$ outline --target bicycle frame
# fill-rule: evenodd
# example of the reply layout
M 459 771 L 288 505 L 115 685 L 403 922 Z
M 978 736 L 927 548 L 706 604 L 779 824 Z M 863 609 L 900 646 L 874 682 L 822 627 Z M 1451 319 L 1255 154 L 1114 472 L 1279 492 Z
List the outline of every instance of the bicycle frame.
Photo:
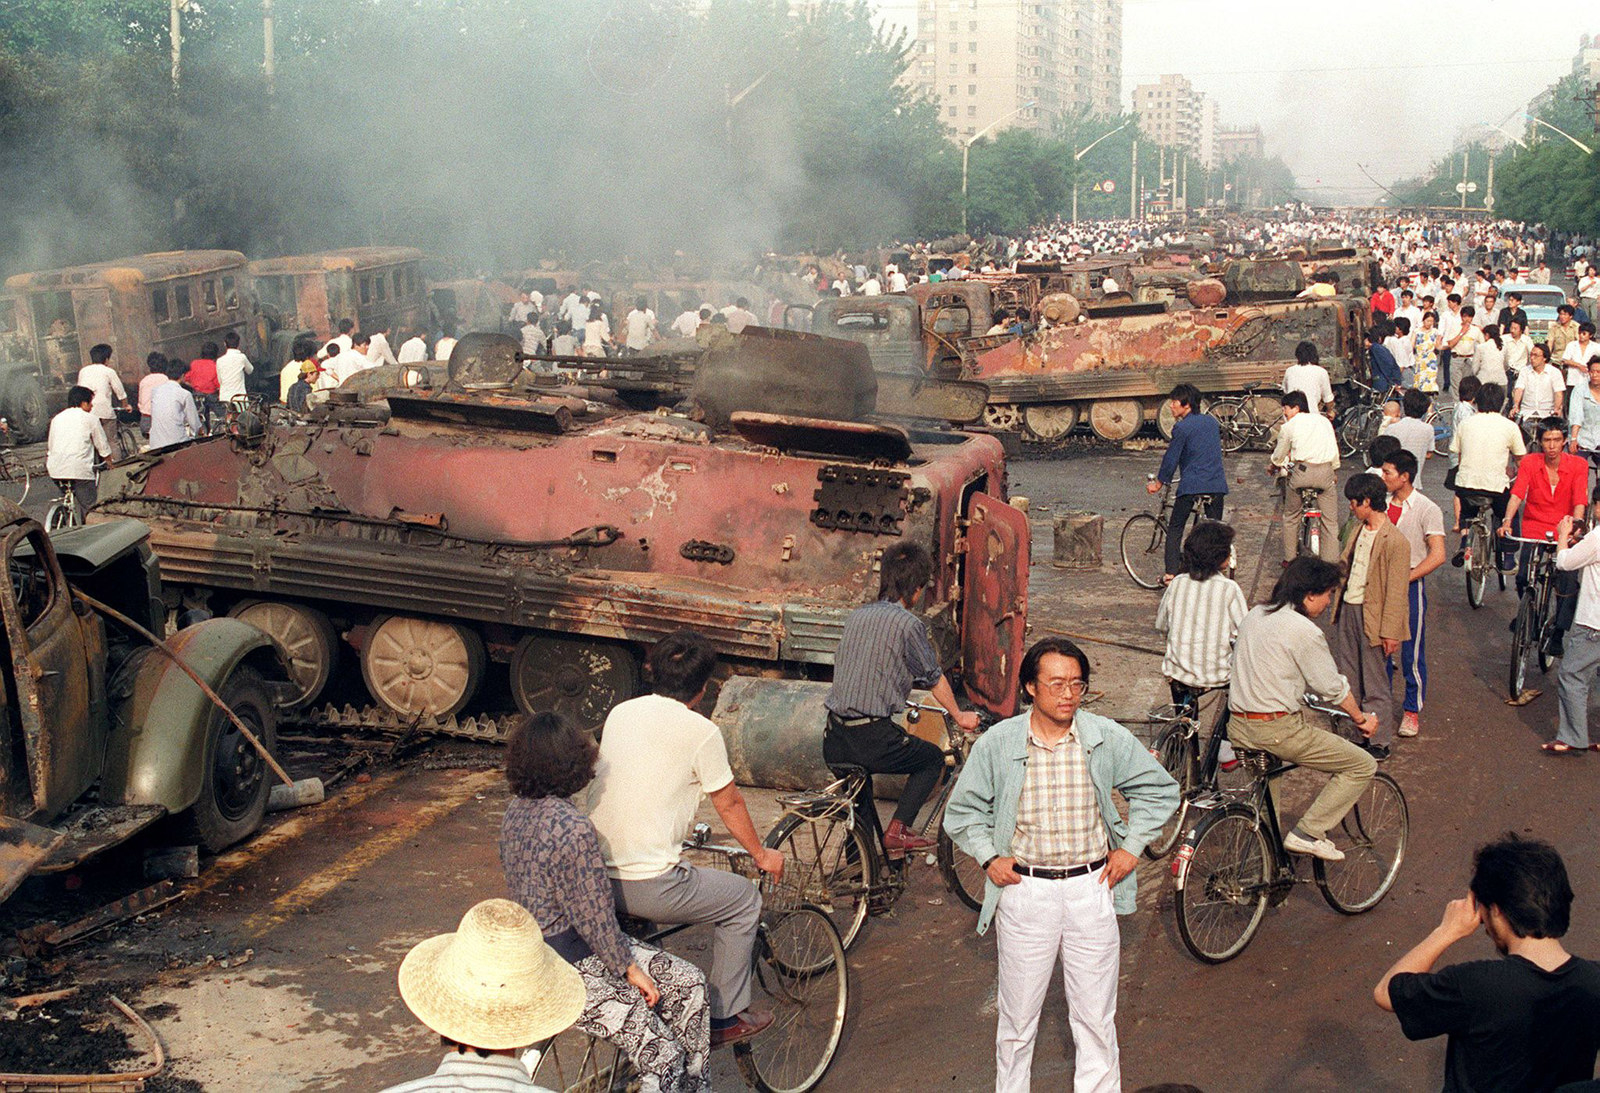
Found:
M 1262 885 L 1253 885 L 1241 891 L 1248 896 L 1265 886 L 1271 906 L 1281 904 L 1293 889 L 1298 880 L 1294 859 L 1283 846 L 1283 833 L 1272 786 L 1273 780 L 1295 769 L 1297 765 L 1251 749 L 1240 749 L 1235 746 L 1241 762 L 1251 771 L 1252 781 L 1248 788 L 1231 790 L 1212 789 L 1207 793 L 1198 795 L 1190 802 L 1194 807 L 1208 812 L 1236 808 L 1248 809 L 1264 831 L 1273 863 L 1272 877 Z M 1183 889 L 1187 882 L 1189 864 L 1204 823 L 1198 820 L 1183 838 L 1172 867 L 1176 889 Z M 1264 762 L 1260 755 L 1268 755 Z

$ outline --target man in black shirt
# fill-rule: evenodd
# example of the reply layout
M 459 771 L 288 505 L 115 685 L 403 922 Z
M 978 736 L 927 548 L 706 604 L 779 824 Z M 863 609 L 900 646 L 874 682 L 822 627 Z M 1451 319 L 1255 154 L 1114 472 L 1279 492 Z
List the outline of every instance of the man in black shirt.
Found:
M 1448 903 L 1440 926 L 1385 973 L 1373 992 L 1378 1007 L 1395 1013 L 1408 1040 L 1448 1035 L 1444 1093 L 1479 1091 L 1541 1091 L 1592 1079 L 1600 1040 L 1600 965 L 1568 954 L 1558 940 L 1568 929 L 1573 894 L 1562 859 L 1551 845 L 1510 834 L 1478 850 L 1468 896 Z M 1454 964 L 1436 973 L 1430 969 L 1452 945 L 1475 932 L 1480 924 L 1504 959 Z
M 1512 321 L 1520 322 L 1526 331 L 1528 327 L 1528 317 L 1523 305 L 1522 295 L 1518 292 L 1507 292 L 1506 298 L 1507 304 L 1500 309 L 1497 320 L 1501 330 L 1506 331 Z

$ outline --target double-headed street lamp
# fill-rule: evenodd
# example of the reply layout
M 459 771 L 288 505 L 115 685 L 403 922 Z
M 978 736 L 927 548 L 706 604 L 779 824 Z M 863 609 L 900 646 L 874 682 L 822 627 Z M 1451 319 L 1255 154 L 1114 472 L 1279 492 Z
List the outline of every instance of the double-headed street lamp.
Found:
M 962 205 L 961 228 L 963 236 L 967 233 L 968 225 L 967 194 L 969 153 L 971 145 L 1001 124 L 1037 105 L 1037 100 L 1031 100 L 1014 110 L 994 120 L 988 125 L 963 141 L 962 179 L 961 194 Z
M 1099 143 L 1132 124 L 1131 120 L 1104 134 L 1082 149 L 1074 151 L 1073 159 L 1074 165 Z M 1078 181 L 1076 167 L 1073 174 L 1072 213 L 1072 222 L 1075 227 L 1078 223 Z
M 1586 154 L 1593 154 L 1593 149 L 1589 146 L 1551 123 L 1530 114 L 1523 114 L 1528 120 L 1538 125 L 1542 125 L 1564 137 Z

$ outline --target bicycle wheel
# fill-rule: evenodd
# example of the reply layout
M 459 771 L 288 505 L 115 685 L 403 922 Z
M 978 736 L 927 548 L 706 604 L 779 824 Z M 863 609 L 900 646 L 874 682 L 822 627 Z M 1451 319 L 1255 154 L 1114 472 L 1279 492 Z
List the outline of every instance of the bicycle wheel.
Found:
M 1229 400 L 1219 400 L 1211 406 L 1210 412 L 1218 424 L 1222 450 L 1231 455 L 1241 450 L 1255 433 L 1255 422 L 1249 409 L 1240 402 Z
M 1382 418 L 1382 410 L 1377 407 L 1366 407 L 1351 411 L 1340 431 L 1340 437 L 1348 446 L 1352 454 L 1365 452 L 1377 434 Z
M 125 459 L 139 454 L 144 442 L 144 438 L 138 426 L 134 424 L 123 422 L 119 422 L 116 428 L 116 439 L 121 454 L 120 458 Z
M 1226 810 L 1203 823 L 1195 839 L 1193 854 L 1182 870 L 1175 894 L 1175 909 L 1180 936 L 1191 953 L 1205 963 L 1220 963 L 1232 958 L 1244 949 L 1258 928 L 1266 908 L 1274 856 L 1255 814 L 1249 809 L 1238 807 Z
M 77 526 L 82 522 L 76 507 L 63 500 L 57 500 L 47 511 L 44 523 L 47 532 L 53 532 Z
M 1433 454 L 1440 457 L 1447 457 L 1450 453 L 1450 448 L 1453 436 L 1453 424 L 1452 415 L 1441 413 L 1436 410 L 1429 414 L 1427 419 L 1434 431 L 1434 439 L 1432 447 Z
M 26 463 L 11 449 L 2 449 L 0 453 L 0 495 L 20 506 L 24 503 L 30 489 L 30 473 Z
M 848 1011 L 849 979 L 843 943 L 828 916 L 816 906 L 801 906 L 763 922 L 757 950 L 755 1008 L 769 1008 L 776 1019 L 766 1031 L 735 1046 L 737 1064 L 747 1083 L 763 1093 L 802 1093 L 815 1087 L 823 1079 L 838 1049 Z M 798 975 L 788 969 L 798 966 L 818 969 Z
M 559 1035 L 544 1044 L 531 1073 L 540 1086 L 564 1093 L 609 1093 L 637 1088 L 637 1077 L 627 1056 L 621 1049 L 604 1040 L 581 1033 L 573 1029 Z
M 1162 578 L 1165 573 L 1165 526 L 1149 513 L 1140 513 L 1129 518 L 1120 535 L 1120 551 L 1123 565 L 1135 583 L 1146 589 L 1162 588 Z
M 1517 615 L 1513 623 L 1508 685 L 1510 698 L 1515 699 L 1522 694 L 1526 680 L 1527 658 L 1535 626 L 1533 601 L 1531 596 L 1525 594 L 1520 600 Z
M 1158 737 L 1151 750 L 1163 767 L 1178 783 L 1180 791 L 1180 804 L 1161 831 L 1144 849 L 1145 856 L 1152 860 L 1158 860 L 1170 852 L 1179 840 L 1190 794 L 1194 790 L 1195 775 L 1198 764 L 1196 737 L 1187 721 L 1180 721 L 1166 727 Z
M 985 891 L 986 875 L 981 864 L 957 847 L 946 832 L 941 828 L 938 835 L 937 860 L 946 887 L 967 907 L 975 912 L 981 909 Z
M 1346 855 L 1343 861 L 1334 862 L 1313 858 L 1314 877 L 1326 900 L 1338 912 L 1351 915 L 1365 912 L 1377 904 L 1392 887 L 1404 859 L 1409 831 L 1409 812 L 1402 792 L 1391 776 L 1378 772 L 1338 827 L 1328 832 L 1328 837 Z
M 1469 527 L 1466 546 L 1468 558 L 1465 573 L 1469 606 L 1475 609 L 1481 607 L 1487 587 L 1491 565 L 1495 564 L 1492 547 L 1480 520 L 1475 520 Z
M 783 906 L 805 904 L 822 908 L 828 914 L 846 949 L 856 941 L 868 916 L 871 889 L 876 878 L 876 860 L 863 827 L 842 813 L 815 820 L 799 815 L 787 815 L 768 835 L 763 845 L 781 851 L 786 859 L 783 878 L 775 888 Z

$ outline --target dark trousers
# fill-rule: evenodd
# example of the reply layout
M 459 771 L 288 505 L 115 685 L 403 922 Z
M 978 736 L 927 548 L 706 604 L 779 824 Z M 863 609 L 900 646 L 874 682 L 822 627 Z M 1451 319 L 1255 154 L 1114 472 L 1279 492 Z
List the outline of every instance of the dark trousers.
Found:
M 1451 390 L 1450 374 L 1452 355 L 1452 351 L 1448 349 L 1440 349 L 1438 357 L 1438 367 L 1439 391 L 1446 392 Z
M 859 725 L 847 726 L 830 714 L 823 744 L 823 758 L 831 770 L 840 765 L 862 767 L 870 773 L 909 775 L 893 818 L 909 828 L 913 826 L 918 812 L 937 784 L 944 767 L 944 753 L 933 744 L 910 735 L 888 718 L 875 719 Z M 870 779 L 855 803 L 864 815 L 874 815 Z
M 1182 540 L 1196 500 L 1204 494 L 1180 494 L 1175 497 L 1169 519 L 1165 550 L 1164 572 L 1168 575 L 1176 575 L 1180 569 Z M 1221 520 L 1223 509 L 1223 495 L 1209 495 L 1209 501 L 1204 510 L 1205 517 L 1212 520 Z

